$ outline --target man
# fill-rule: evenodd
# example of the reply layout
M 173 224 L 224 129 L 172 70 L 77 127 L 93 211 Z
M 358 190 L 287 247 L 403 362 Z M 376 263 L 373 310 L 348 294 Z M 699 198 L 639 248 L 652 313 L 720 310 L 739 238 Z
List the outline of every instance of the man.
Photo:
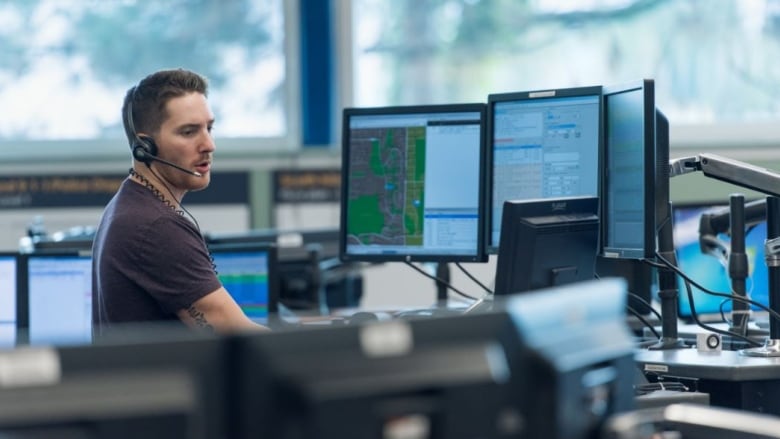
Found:
M 100 336 L 116 323 L 179 320 L 190 327 L 210 329 L 219 332 L 266 328 L 251 321 L 242 311 L 219 281 L 197 222 L 180 204 L 186 192 L 205 189 L 210 181 L 210 172 L 215 145 L 211 134 L 214 118 L 207 101 L 207 81 L 195 72 L 179 69 L 159 71 L 148 76 L 126 93 L 123 106 L 123 122 L 134 160 L 129 175 L 106 207 L 96 233 L 93 245 L 93 303 L 92 316 L 95 335 Z

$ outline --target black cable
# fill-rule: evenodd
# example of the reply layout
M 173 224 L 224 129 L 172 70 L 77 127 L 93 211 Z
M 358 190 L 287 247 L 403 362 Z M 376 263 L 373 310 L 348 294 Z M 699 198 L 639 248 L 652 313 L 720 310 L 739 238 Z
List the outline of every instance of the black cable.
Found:
M 685 274 L 677 267 L 669 263 L 669 261 L 659 255 L 655 255 L 665 263 L 663 264 L 645 260 L 648 264 L 663 268 L 668 266 L 686 281 L 697 288 L 706 293 L 715 296 L 727 298 L 749 304 L 768 312 L 769 314 L 780 322 L 780 314 L 776 311 L 771 309 L 767 306 L 759 302 L 754 301 L 738 295 L 716 292 L 704 287 Z
M 651 303 L 647 301 L 642 297 L 641 296 L 636 294 L 629 291 L 628 294 L 635 299 L 641 303 L 651 312 L 657 317 L 659 321 L 662 321 L 662 317 L 659 311 L 658 311 L 653 307 Z
M 695 309 L 694 299 L 691 286 L 692 284 L 703 291 L 709 291 L 694 282 L 677 267 L 672 264 L 657 252 L 656 253 L 656 257 L 664 263 L 669 268 L 682 277 L 685 285 L 692 317 L 698 326 L 711 332 L 733 337 L 741 340 L 753 346 L 762 346 L 763 344 L 737 333 L 719 329 L 704 323 L 699 319 L 698 314 Z M 730 297 L 733 296 L 721 293 L 714 294 L 723 297 Z
M 450 283 L 443 280 L 436 276 L 430 274 L 408 261 L 404 261 L 404 263 L 417 271 L 427 277 L 443 284 L 449 289 L 466 298 L 472 300 L 477 301 L 478 299 L 462 292 L 454 287 Z
M 672 218 L 672 215 L 667 215 L 669 216 L 665 217 L 661 223 L 656 225 L 655 232 L 655 236 L 658 236 L 660 232 Z
M 719 305 L 719 311 L 721 316 L 721 320 L 726 323 L 731 324 L 732 322 L 727 316 L 724 308 L 727 303 L 731 302 L 734 298 L 724 298 Z M 745 295 L 749 298 L 752 293 L 753 287 L 752 277 L 750 277 L 751 283 L 751 290 Z
M 483 289 L 489 294 L 494 295 L 494 291 L 491 290 L 482 283 L 466 270 L 459 262 L 455 262 L 455 264 L 464 274 L 478 285 Z
M 663 264 L 646 260 L 645 261 L 646 263 L 661 268 L 670 268 L 683 278 L 689 302 L 689 307 L 691 312 L 691 316 L 696 324 L 701 327 L 723 335 L 732 335 L 727 331 L 723 331 L 705 324 L 699 318 L 696 310 L 695 303 L 690 285 L 692 284 L 698 287 L 702 287 L 693 281 L 677 267 L 673 265 L 667 260 L 660 255 L 656 254 L 657 257 L 665 263 Z M 733 335 L 740 337 L 739 333 Z
M 723 322 L 731 324 L 730 319 L 726 316 L 726 312 L 724 308 L 727 303 L 729 303 L 730 299 L 723 299 L 720 303 L 719 308 L 719 312 L 721 316 L 721 318 Z
M 628 290 L 628 295 L 632 297 L 644 305 L 648 310 L 654 314 L 659 321 L 662 321 L 662 317 L 660 313 L 652 306 L 652 304 L 647 301 L 639 295 Z M 594 273 L 594 279 L 600 279 L 599 273 Z
M 658 381 L 660 382 L 646 383 L 637 385 L 634 387 L 636 395 L 640 396 L 658 391 L 664 390 L 673 391 L 687 391 L 690 389 L 682 383 L 678 382 L 672 382 Z
M 730 336 L 744 341 L 752 346 L 758 347 L 764 345 L 750 338 L 734 332 L 726 330 L 722 330 L 706 324 L 699 320 L 698 315 L 695 311 L 695 305 L 693 305 L 693 294 L 691 284 L 688 279 L 684 279 L 684 283 L 686 287 L 686 290 L 691 307 L 692 315 L 696 324 L 702 328 L 721 335 Z
M 647 327 L 648 327 L 653 334 L 659 339 L 661 338 L 661 335 L 647 319 L 630 306 L 627 306 L 626 309 L 639 320 Z

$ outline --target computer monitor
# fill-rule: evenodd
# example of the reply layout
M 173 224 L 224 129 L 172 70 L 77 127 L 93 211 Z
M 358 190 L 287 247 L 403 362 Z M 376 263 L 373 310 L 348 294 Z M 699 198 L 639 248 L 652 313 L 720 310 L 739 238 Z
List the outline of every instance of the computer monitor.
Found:
M 280 262 L 301 259 L 312 249 L 316 249 L 320 258 L 338 258 L 339 228 L 335 227 L 325 228 L 288 229 L 280 228 L 256 229 L 241 232 L 223 233 L 209 233 L 205 234 L 207 245 L 260 244 L 274 244 L 277 248 L 277 255 Z
M 325 306 L 329 308 L 342 307 L 358 307 L 362 293 L 362 276 L 358 270 L 357 263 L 339 261 L 339 228 L 316 228 L 314 229 L 258 229 L 235 233 L 206 234 L 206 240 L 209 246 L 222 245 L 254 245 L 258 244 L 275 245 L 277 249 L 277 262 L 275 271 L 279 284 L 278 303 L 288 308 L 298 310 L 318 310 Z
M 227 417 L 230 352 L 224 339 L 190 330 L 179 325 L 160 325 L 149 326 L 123 325 L 112 327 L 110 333 L 93 344 L 49 347 L 28 347 L 14 351 L 0 352 L 0 362 L 26 371 L 13 385 L 4 387 L 0 393 L 0 437 L 85 439 L 132 438 L 178 438 L 199 439 L 232 437 Z M 6 374 L 10 384 L 14 378 L 12 374 Z
M 703 253 L 700 246 L 699 228 L 701 215 L 728 209 L 728 203 L 708 202 L 681 202 L 673 204 L 674 222 L 674 239 L 679 267 L 684 273 L 703 286 L 713 291 L 729 294 L 732 290 L 731 281 L 729 276 L 727 259 Z M 762 221 L 750 228 L 745 236 L 745 246 L 748 262 L 748 276 L 746 287 L 749 298 L 768 307 L 769 300 L 768 269 L 766 265 L 764 245 L 767 235 L 766 221 Z M 721 320 L 720 312 L 730 313 L 732 309 L 732 301 L 705 293 L 691 285 L 696 313 L 704 320 Z M 678 279 L 679 290 L 678 313 L 681 319 L 688 321 L 693 320 L 688 296 L 682 279 Z M 730 238 L 724 233 L 716 236 L 727 249 L 730 244 Z M 753 310 L 759 310 L 757 306 L 752 306 Z
M 278 305 L 277 250 L 275 245 L 261 244 L 224 244 L 208 246 L 220 280 L 225 288 L 249 318 L 260 324 L 268 324 L 270 316 L 278 312 Z
M 340 257 L 345 261 L 385 262 L 390 261 L 485 262 L 483 235 L 485 140 L 485 104 L 454 104 L 449 105 L 405 106 L 374 108 L 346 108 L 343 114 L 342 149 L 342 172 Z
M 12 347 L 16 344 L 17 330 L 17 305 L 18 261 L 18 253 L 0 252 L 0 348 Z
M 34 345 L 53 344 L 57 345 L 72 344 L 89 344 L 92 339 L 92 267 L 91 254 L 78 252 L 27 254 L 22 261 L 26 294 L 20 298 L 19 312 L 20 343 L 28 343 Z
M 494 254 L 498 252 L 501 232 L 502 211 L 505 201 L 598 195 L 602 141 L 601 127 L 602 101 L 602 86 L 585 87 L 496 94 L 488 95 L 488 202 L 487 251 Z
M 509 200 L 504 203 L 499 251 L 496 266 L 495 295 L 506 295 L 593 279 L 595 275 L 595 266 L 598 247 L 599 220 L 598 215 L 598 197 L 584 197 L 520 200 Z
M 426 438 L 497 437 L 496 429 L 502 427 L 496 420 L 501 409 L 512 410 L 513 389 L 522 388 L 522 350 L 510 319 L 506 316 L 474 315 L 459 321 L 443 321 L 437 318 L 387 322 L 382 325 L 345 325 L 286 331 L 243 337 L 237 340 L 237 375 L 239 385 L 234 403 L 235 424 L 240 432 L 235 438 L 272 437 L 281 439 L 299 437 L 338 437 L 343 438 L 396 437 L 393 432 L 406 426 L 427 429 Z M 397 338 L 398 346 L 390 346 L 390 338 Z
M 654 258 L 656 247 L 656 113 L 654 94 L 654 81 L 643 80 L 624 85 L 604 87 L 604 163 L 602 183 L 602 225 L 601 256 L 608 258 L 637 259 Z
M 285 331 L 263 334 L 245 334 L 236 338 L 235 396 L 231 410 L 237 438 L 272 437 L 276 438 L 321 437 L 357 438 L 376 437 L 473 438 L 478 437 L 534 437 L 554 439 L 583 439 L 595 437 L 602 422 L 610 415 L 633 408 L 634 346 L 624 322 L 625 288 L 623 280 L 610 279 L 507 298 L 507 302 L 497 301 L 493 310 L 459 315 Z

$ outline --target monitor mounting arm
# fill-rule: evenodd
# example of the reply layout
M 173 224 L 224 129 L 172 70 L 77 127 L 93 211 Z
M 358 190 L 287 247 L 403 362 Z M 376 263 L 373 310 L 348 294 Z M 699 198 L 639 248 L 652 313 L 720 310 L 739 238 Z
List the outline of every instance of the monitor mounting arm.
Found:
M 700 154 L 695 156 L 676 159 L 670 161 L 670 177 L 701 171 L 705 176 L 733 184 L 772 196 L 780 197 L 780 175 L 770 170 L 739 161 L 712 154 Z
M 780 231 L 780 214 L 775 211 L 780 211 L 780 203 L 776 197 L 780 197 L 780 175 L 770 170 L 713 154 L 700 154 L 692 157 L 685 157 L 669 161 L 670 177 L 697 171 L 703 172 L 705 176 L 763 193 L 767 195 L 765 214 L 767 219 L 768 233 L 766 247 L 766 261 L 769 273 L 769 309 L 776 310 L 780 305 L 780 264 L 778 264 L 777 249 L 771 245 L 776 242 Z M 746 355 L 761 356 L 780 356 L 780 327 L 774 318 L 770 318 L 770 336 L 764 348 L 748 349 Z M 744 228 L 744 204 L 736 209 L 732 204 L 731 212 L 732 216 L 731 220 L 735 222 L 734 213 L 738 212 L 742 218 L 736 218 L 737 224 L 730 228 L 734 238 L 735 227 Z M 741 233 L 741 245 L 744 252 L 744 234 L 741 230 L 736 232 Z M 733 267 L 729 260 L 730 275 Z M 733 251 L 734 241 L 739 239 L 733 239 L 732 246 Z M 744 264 L 747 269 L 747 260 Z

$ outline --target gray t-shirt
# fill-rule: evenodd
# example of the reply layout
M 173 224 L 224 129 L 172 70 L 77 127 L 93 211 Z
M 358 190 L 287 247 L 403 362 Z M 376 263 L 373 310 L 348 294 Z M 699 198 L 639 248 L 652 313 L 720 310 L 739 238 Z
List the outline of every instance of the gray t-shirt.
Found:
M 95 335 L 99 335 L 113 323 L 178 320 L 176 312 L 190 307 L 194 302 L 219 288 L 221 284 L 214 270 L 209 253 L 199 230 L 191 221 L 175 212 L 146 187 L 126 179 L 106 207 L 96 233 L 93 245 L 93 294 L 92 317 Z

